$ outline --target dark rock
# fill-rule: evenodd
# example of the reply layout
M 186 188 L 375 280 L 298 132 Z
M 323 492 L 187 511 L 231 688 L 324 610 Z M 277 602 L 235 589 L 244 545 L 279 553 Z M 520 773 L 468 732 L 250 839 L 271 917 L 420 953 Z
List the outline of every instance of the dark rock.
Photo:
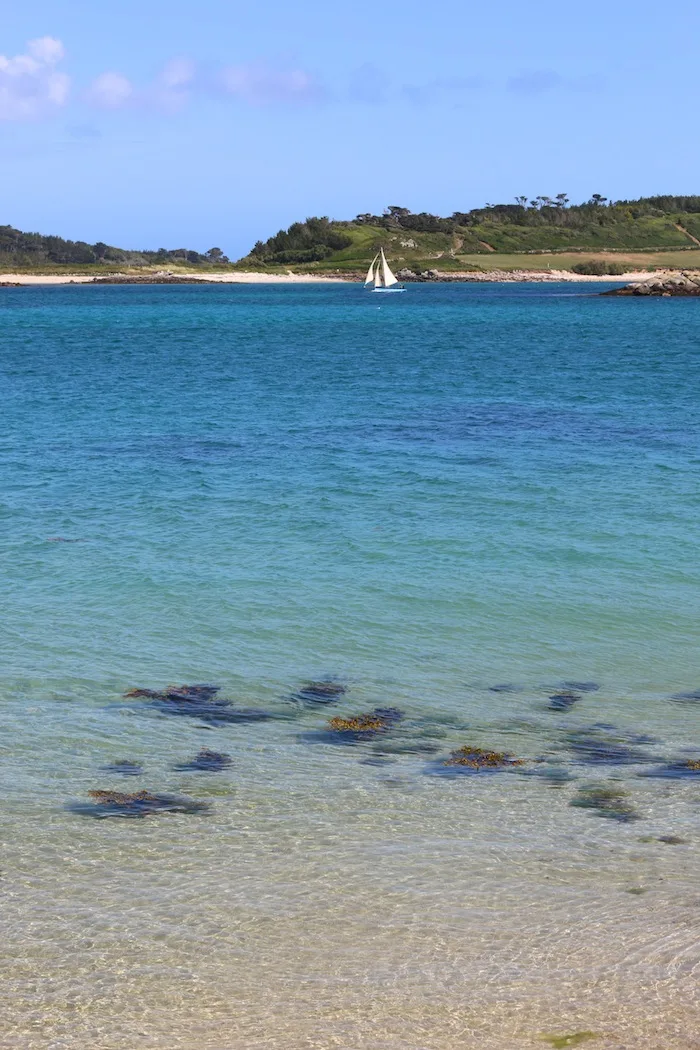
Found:
M 674 845 L 688 844 L 688 840 L 676 835 L 664 835 L 658 837 L 658 841 L 665 844 Z
M 232 759 L 230 755 L 226 753 L 219 753 L 203 747 L 190 762 L 175 766 L 174 768 L 179 771 L 196 770 L 210 772 L 220 771 L 231 765 Z
M 88 791 L 92 803 L 78 803 L 68 807 L 74 812 L 99 818 L 112 817 L 141 818 L 158 812 L 191 813 L 199 813 L 207 811 L 210 807 L 208 803 L 188 798 L 161 794 L 153 794 L 145 790 L 130 794 L 119 792 L 100 790 Z
M 504 684 L 499 684 L 489 687 L 489 691 L 496 693 L 516 693 L 521 691 L 521 687 L 511 683 L 502 683 Z
M 624 286 L 606 291 L 600 294 L 607 296 L 688 296 L 695 297 L 700 296 L 700 275 L 684 273 L 679 276 L 663 277 L 657 277 L 640 283 L 634 282 Z
M 101 768 L 101 771 L 120 775 L 131 776 L 140 775 L 143 771 L 143 767 L 138 763 L 128 760 L 118 760 Z
M 159 275 L 155 274 L 143 275 L 116 275 L 96 277 L 86 284 L 122 285 L 129 284 L 145 285 L 219 283 L 210 279 L 197 277 L 178 276 L 166 274 Z
M 593 681 L 565 681 L 563 685 L 565 689 L 583 693 L 599 691 L 600 685 Z
M 689 703 L 700 702 L 700 690 L 693 690 L 695 691 L 679 692 L 671 695 L 669 699 L 675 701 Z

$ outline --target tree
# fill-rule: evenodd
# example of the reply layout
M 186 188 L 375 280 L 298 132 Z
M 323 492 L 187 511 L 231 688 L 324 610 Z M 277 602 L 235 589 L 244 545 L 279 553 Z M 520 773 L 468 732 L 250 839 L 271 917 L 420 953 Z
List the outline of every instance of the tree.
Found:
M 596 193 L 591 196 L 589 203 L 595 206 L 601 206 L 607 202 L 608 198 Z
M 556 195 L 555 202 L 557 207 L 561 208 L 565 208 L 569 203 L 569 199 L 566 193 L 561 193 Z
M 205 253 L 207 258 L 212 262 L 224 262 L 228 261 L 222 250 L 217 247 L 211 248 Z
M 527 196 L 517 196 L 514 198 L 517 204 L 524 208 L 527 206 L 528 200 Z
M 398 206 L 389 206 L 385 209 L 384 214 L 395 221 L 400 223 L 401 218 L 405 217 L 411 214 L 410 209 Z

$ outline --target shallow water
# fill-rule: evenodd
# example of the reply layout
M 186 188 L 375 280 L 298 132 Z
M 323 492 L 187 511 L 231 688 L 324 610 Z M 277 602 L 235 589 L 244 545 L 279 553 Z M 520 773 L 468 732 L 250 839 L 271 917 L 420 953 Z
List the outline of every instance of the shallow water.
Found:
M 700 755 L 700 702 L 669 699 L 697 689 L 700 305 L 690 300 L 601 300 L 589 286 L 417 286 L 381 305 L 354 286 L 2 289 L 0 300 L 0 513 L 3 560 L 2 768 L 4 1048 L 350 1048 L 400 1050 L 542 1046 L 542 1034 L 597 1033 L 593 1047 L 699 1047 L 700 893 L 697 880 L 700 781 L 637 775 Z M 240 706 L 269 710 L 267 722 L 225 725 L 169 715 L 167 707 L 121 696 L 132 687 L 211 681 Z M 70 808 L 95 789 L 165 792 L 211 802 L 209 813 L 94 820 Z M 363 713 L 379 706 L 402 707 L 407 719 L 391 733 L 343 748 L 315 734 L 330 716 Z M 524 767 L 452 778 L 428 775 L 465 742 L 527 758 Z M 624 822 L 570 804 L 585 786 L 603 781 L 626 790 L 637 820 Z M 349 691 L 329 708 L 288 700 L 304 682 L 331 676 Z M 233 764 L 218 773 L 176 770 L 204 747 L 232 754 Z M 565 712 L 548 709 L 548 698 L 569 682 L 598 682 Z M 571 744 L 590 739 L 632 752 L 630 762 L 597 761 Z M 126 777 L 100 769 L 122 758 L 142 764 L 143 775 Z

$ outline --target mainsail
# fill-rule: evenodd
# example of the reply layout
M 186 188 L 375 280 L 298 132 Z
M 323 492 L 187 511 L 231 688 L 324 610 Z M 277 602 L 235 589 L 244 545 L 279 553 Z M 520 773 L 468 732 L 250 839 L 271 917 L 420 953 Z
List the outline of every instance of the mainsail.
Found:
M 383 247 L 380 249 L 382 272 L 381 277 L 383 286 L 387 288 L 392 286 L 398 283 L 398 280 L 392 272 L 385 257 Z

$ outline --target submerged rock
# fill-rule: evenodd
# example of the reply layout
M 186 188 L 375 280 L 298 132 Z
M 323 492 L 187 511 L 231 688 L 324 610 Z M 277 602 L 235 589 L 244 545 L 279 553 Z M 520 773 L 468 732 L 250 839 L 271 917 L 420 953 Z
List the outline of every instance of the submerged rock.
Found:
M 679 692 L 671 695 L 669 699 L 673 700 L 673 701 L 689 703 L 700 702 L 700 690 L 693 690 L 695 691 Z
M 688 759 L 669 763 L 652 769 L 640 771 L 637 775 L 650 778 L 677 779 L 687 779 L 700 778 L 700 760 L 696 759 Z
M 564 688 L 576 692 L 594 692 L 599 691 L 600 685 L 593 681 L 565 681 L 563 684 Z
M 549 699 L 548 709 L 559 711 L 567 711 L 576 703 L 583 699 L 578 693 L 570 691 L 563 691 L 550 696 Z
M 381 734 L 388 732 L 404 718 L 403 714 L 398 708 L 376 708 L 371 712 L 359 715 L 347 717 L 336 716 L 328 721 L 326 728 L 314 734 L 307 735 L 312 739 L 328 743 L 351 744 L 370 740 Z
M 241 723 L 263 721 L 273 717 L 270 713 L 261 709 L 236 707 L 230 700 L 216 697 L 220 687 L 208 684 L 169 686 L 164 690 L 158 691 L 147 689 L 133 689 L 124 694 L 126 698 L 143 698 L 150 699 L 155 707 L 167 714 L 189 717 L 195 717 L 206 723 Z
M 203 747 L 198 753 L 190 762 L 178 765 L 173 768 L 179 771 L 196 770 L 210 772 L 220 771 L 232 764 L 232 759 L 230 755 L 226 753 L 219 753 Z
M 134 776 L 139 775 L 143 772 L 143 768 L 139 763 L 128 760 L 118 760 L 102 767 L 100 771 L 129 776 Z
M 335 702 L 347 693 L 347 686 L 337 682 L 328 680 L 324 681 L 312 681 L 308 682 L 292 695 L 293 699 L 303 702 L 314 704 L 326 704 Z
M 640 818 L 627 799 L 629 793 L 611 784 L 583 785 L 569 804 L 574 807 L 593 809 L 599 816 L 621 822 L 630 822 Z
M 455 775 L 465 773 L 479 773 L 483 771 L 496 771 L 520 767 L 525 764 L 525 760 L 519 759 L 508 753 L 491 751 L 470 745 L 465 745 L 451 753 L 449 757 L 430 766 L 427 772 L 437 775 Z
M 94 790 L 87 792 L 92 802 L 75 804 L 70 807 L 73 812 L 99 818 L 114 817 L 141 818 L 158 812 L 195 813 L 206 812 L 210 807 L 208 803 L 188 798 L 162 794 L 156 794 L 143 790 L 132 794 L 103 790 Z
M 516 693 L 522 691 L 521 687 L 512 683 L 501 683 L 489 687 L 489 692 L 500 693 Z
M 618 732 L 614 727 L 600 724 L 592 727 L 575 730 L 566 735 L 567 747 L 581 760 L 590 763 L 621 765 L 626 764 L 636 764 L 653 761 L 650 755 L 630 745 L 624 734 Z M 635 742 L 650 742 L 650 738 L 637 737 Z

